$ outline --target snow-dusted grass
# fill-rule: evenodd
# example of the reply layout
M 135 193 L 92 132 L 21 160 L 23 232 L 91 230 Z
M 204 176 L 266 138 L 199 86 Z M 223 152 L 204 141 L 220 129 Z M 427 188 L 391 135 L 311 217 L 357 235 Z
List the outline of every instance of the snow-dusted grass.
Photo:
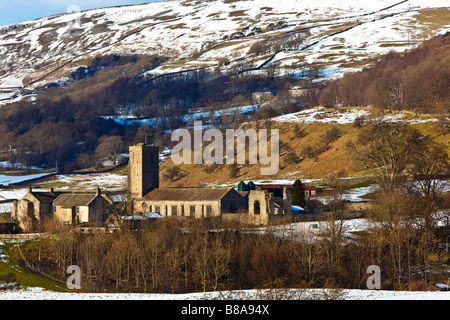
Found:
M 114 190 L 121 190 L 126 188 L 127 184 L 127 176 L 115 173 L 96 173 L 92 174 L 81 174 L 59 175 L 52 177 L 52 179 L 38 183 L 46 187 L 47 185 L 56 187 L 62 189 L 80 188 L 81 189 L 94 189 L 98 187 L 103 189 Z
M 374 192 L 378 190 L 377 185 L 370 185 L 372 186 L 354 188 L 349 190 L 345 190 L 340 196 L 340 199 L 353 202 L 362 202 L 366 201 L 365 196 Z M 320 201 L 325 204 L 326 204 L 335 199 L 333 196 L 321 195 L 317 196 L 313 198 L 316 199 Z
M 251 290 L 227 292 L 212 292 L 200 293 L 178 294 L 156 294 L 150 293 L 144 294 L 122 293 L 115 294 L 105 293 L 79 293 L 73 292 L 63 293 L 47 291 L 40 288 L 29 288 L 23 290 L 0 292 L 0 300 L 205 300 L 220 299 L 237 300 L 245 298 L 245 300 L 260 299 L 265 294 L 259 290 Z M 450 291 L 435 292 L 403 291 L 374 290 L 348 289 L 333 291 L 325 289 L 311 289 L 297 290 L 297 295 L 294 288 L 292 294 L 286 293 L 288 296 L 297 297 L 301 299 L 318 299 L 336 295 L 338 300 L 450 300 Z
M 240 290 L 221 292 L 202 292 L 182 294 L 164 294 L 148 293 L 144 294 L 132 293 L 80 293 L 75 291 L 67 292 L 55 292 L 36 287 L 31 287 L 18 290 L 0 292 L 0 300 L 179 300 L 263 300 L 267 299 L 314 300 L 336 299 L 341 300 L 450 300 L 450 291 L 434 292 L 412 291 L 370 290 L 358 289 L 344 289 L 340 290 L 320 289 L 294 289 L 248 290 Z M 330 222 L 324 221 L 319 222 L 315 221 L 286 224 L 288 225 L 266 227 L 255 229 L 248 232 L 270 232 L 282 236 L 297 235 L 302 234 L 312 241 L 329 227 Z M 352 233 L 366 230 L 373 225 L 366 219 L 351 219 L 343 222 L 344 233 L 350 238 Z
M 371 112 L 369 110 L 352 108 L 353 109 L 329 109 L 322 107 L 313 108 L 304 110 L 299 112 L 288 114 L 273 118 L 273 120 L 278 122 L 299 123 L 312 123 L 316 122 L 329 123 L 345 124 L 349 124 L 354 122 L 356 118 L 368 116 Z
M 36 179 L 40 178 L 44 178 L 52 174 L 50 173 L 43 173 L 41 174 L 26 175 L 20 176 L 0 175 L 0 185 L 4 186 L 8 186 L 12 184 L 22 183 L 27 181 Z M 26 194 L 27 188 L 9 188 L 7 189 L 0 189 L 0 200 L 15 199 L 17 200 L 22 198 Z
M 124 190 L 127 186 L 127 176 L 116 173 L 97 173 L 95 174 L 82 174 L 60 175 L 56 175 L 48 178 L 44 178 L 49 174 L 44 174 L 19 177 L 0 176 L 0 178 L 7 179 L 11 183 L 23 182 L 27 180 L 42 177 L 45 179 L 34 182 L 32 185 L 36 187 L 40 185 L 43 189 L 52 187 L 59 189 L 95 189 L 98 187 L 105 190 L 115 191 L 116 190 Z M 20 199 L 25 195 L 27 191 L 26 187 L 20 187 L 22 188 L 0 189 L 0 200 L 13 199 Z
M 411 112 L 405 111 L 388 114 L 375 114 L 374 110 L 369 107 L 350 107 L 330 108 L 326 108 L 322 106 L 312 108 L 303 110 L 298 112 L 287 114 L 272 118 L 273 121 L 284 123 L 313 123 L 350 124 L 354 123 L 357 118 L 374 119 L 391 122 L 402 122 L 411 124 L 415 124 L 431 122 L 435 122 L 438 120 L 428 115 L 417 115 Z

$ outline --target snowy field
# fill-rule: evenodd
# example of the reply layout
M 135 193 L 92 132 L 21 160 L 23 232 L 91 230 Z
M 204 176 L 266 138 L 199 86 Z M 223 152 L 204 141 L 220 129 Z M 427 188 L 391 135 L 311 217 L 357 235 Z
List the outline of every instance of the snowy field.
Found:
M 35 179 L 39 178 L 43 178 L 47 176 L 51 175 L 51 173 L 41 173 L 43 174 L 38 174 L 19 176 L 0 175 L 0 186 L 9 186 L 10 184 L 14 184 L 24 182 Z M 26 187 L 22 188 L 11 188 L 0 189 L 0 200 L 7 200 L 14 199 L 18 200 L 22 198 L 27 192 L 27 188 Z M 3 204 L 2 209 L 7 207 L 8 209 L 6 211 L 10 211 L 11 204 Z
M 0 185 L 9 186 L 7 185 L 14 184 L 24 182 L 28 180 L 30 180 L 47 176 L 51 174 L 52 173 L 45 173 L 41 174 L 28 175 L 20 176 L 0 175 Z
M 31 288 L 24 290 L 0 292 L 0 300 L 204 300 L 219 299 L 222 297 L 232 297 L 228 300 L 233 300 L 233 296 L 239 297 L 234 300 L 240 299 L 244 296 L 246 300 L 251 300 L 260 297 L 260 293 L 255 290 L 241 291 L 231 292 L 225 292 L 221 294 L 216 292 L 181 294 L 132 294 L 128 293 L 120 294 L 94 293 L 61 293 L 46 291 L 40 288 Z M 338 291 L 338 299 L 341 300 L 450 300 L 450 291 L 432 292 L 397 291 L 377 290 L 364 290 L 351 289 L 347 290 Z M 307 289 L 298 294 L 299 298 L 304 300 L 315 299 L 326 296 L 327 289 Z
M 113 173 L 96 173 L 92 174 L 79 174 L 61 175 L 57 175 L 51 178 L 51 180 L 41 182 L 42 185 L 52 184 L 56 183 L 58 185 L 57 189 L 68 189 L 72 188 L 89 189 L 100 187 L 100 188 L 110 190 L 121 190 L 126 188 L 127 176 Z
M 430 122 L 434 122 L 438 120 L 424 115 L 419 116 L 407 111 L 400 112 L 392 114 L 376 115 L 372 114 L 373 109 L 367 108 L 336 108 L 330 109 L 320 106 L 293 113 L 287 114 L 273 118 L 271 120 L 283 123 L 317 123 L 352 124 L 356 119 L 361 117 L 367 119 L 379 120 L 393 122 L 402 122 L 412 124 Z
M 82 189 L 94 189 L 98 187 L 105 190 L 112 191 L 116 191 L 126 189 L 127 183 L 127 176 L 118 174 L 108 173 L 97 173 L 95 174 L 82 174 L 60 175 L 56 175 L 48 178 L 44 178 L 50 174 L 42 174 L 23 176 L 8 176 L 0 175 L 0 184 L 7 185 L 13 183 L 24 182 L 28 180 L 42 177 L 44 179 L 33 183 L 33 187 L 42 187 L 43 190 L 48 187 L 53 187 L 57 189 L 64 189 L 69 190 L 73 188 Z M 21 199 L 27 192 L 27 187 L 22 187 L 20 188 L 8 188 L 0 189 L 0 200 L 15 199 Z

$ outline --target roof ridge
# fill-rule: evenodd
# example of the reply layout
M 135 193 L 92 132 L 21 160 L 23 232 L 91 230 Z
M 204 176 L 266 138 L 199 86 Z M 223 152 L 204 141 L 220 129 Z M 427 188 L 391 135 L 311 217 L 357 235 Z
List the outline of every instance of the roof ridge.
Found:
M 154 189 L 148 193 L 142 198 L 143 200 L 164 201 L 211 201 L 220 200 L 228 193 L 235 189 L 231 187 L 215 188 L 210 188 L 192 187 L 190 188 L 160 188 Z
M 54 205 L 59 206 L 63 206 L 67 205 L 67 207 L 82 206 L 87 206 L 92 203 L 92 201 L 99 195 L 92 193 L 66 193 L 59 195 L 53 202 Z M 79 201 L 83 203 L 79 204 L 77 203 L 79 199 L 75 199 L 78 198 L 82 198 L 80 197 L 84 197 L 85 202 L 81 201 Z

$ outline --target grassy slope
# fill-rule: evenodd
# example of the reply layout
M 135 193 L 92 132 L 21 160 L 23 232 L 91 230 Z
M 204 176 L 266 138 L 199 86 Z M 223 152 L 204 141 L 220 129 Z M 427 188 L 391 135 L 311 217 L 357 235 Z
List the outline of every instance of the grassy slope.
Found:
M 205 166 L 180 164 L 179 166 L 182 171 L 181 176 L 171 181 L 163 177 L 167 169 L 174 166 L 170 159 L 161 165 L 161 187 L 188 186 L 199 186 L 203 184 L 215 184 L 236 183 L 242 180 L 253 180 L 292 179 L 299 178 L 322 179 L 336 177 L 369 177 L 374 174 L 373 166 L 369 163 L 364 163 L 356 159 L 347 146 L 348 142 L 355 140 L 361 129 L 349 124 L 337 124 L 323 123 L 301 124 L 307 134 L 303 137 L 295 136 L 293 123 L 275 123 L 272 128 L 280 130 L 280 141 L 285 143 L 286 147 L 281 147 L 280 154 L 286 151 L 295 153 L 297 157 L 304 157 L 304 160 L 298 163 L 286 164 L 287 153 L 280 157 L 280 169 L 275 176 L 264 176 L 260 175 L 261 164 L 247 165 L 240 169 L 237 177 L 230 177 L 230 166 L 225 164 L 219 166 L 211 173 L 206 173 Z M 322 135 L 333 126 L 337 126 L 342 131 L 342 136 L 331 144 L 331 148 L 313 159 L 306 158 L 302 153 L 303 147 L 319 143 Z M 447 144 L 450 154 L 450 134 L 443 135 L 438 132 L 435 123 L 431 122 L 411 124 L 423 133 L 436 141 Z M 204 146 L 209 144 L 205 142 Z
M 67 291 L 63 284 L 36 273 L 31 272 L 22 267 L 19 263 L 19 256 L 14 243 L 10 243 L 4 240 L 0 244 L 0 248 L 3 253 L 7 255 L 4 259 L 0 260 L 0 284 L 4 278 L 4 280 L 11 279 L 11 277 L 16 280 L 11 282 L 16 282 L 24 287 L 38 287 L 54 291 Z

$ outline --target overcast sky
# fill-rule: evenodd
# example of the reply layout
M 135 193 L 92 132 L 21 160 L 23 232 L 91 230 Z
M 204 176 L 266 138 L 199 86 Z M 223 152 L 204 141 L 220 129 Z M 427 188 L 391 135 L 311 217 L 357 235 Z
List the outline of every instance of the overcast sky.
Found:
M 82 10 L 111 6 L 133 4 L 157 1 L 158 0 L 147 0 L 143 1 L 131 0 L 0 0 L 0 26 L 35 19 L 66 12 L 74 6 L 78 6 Z

